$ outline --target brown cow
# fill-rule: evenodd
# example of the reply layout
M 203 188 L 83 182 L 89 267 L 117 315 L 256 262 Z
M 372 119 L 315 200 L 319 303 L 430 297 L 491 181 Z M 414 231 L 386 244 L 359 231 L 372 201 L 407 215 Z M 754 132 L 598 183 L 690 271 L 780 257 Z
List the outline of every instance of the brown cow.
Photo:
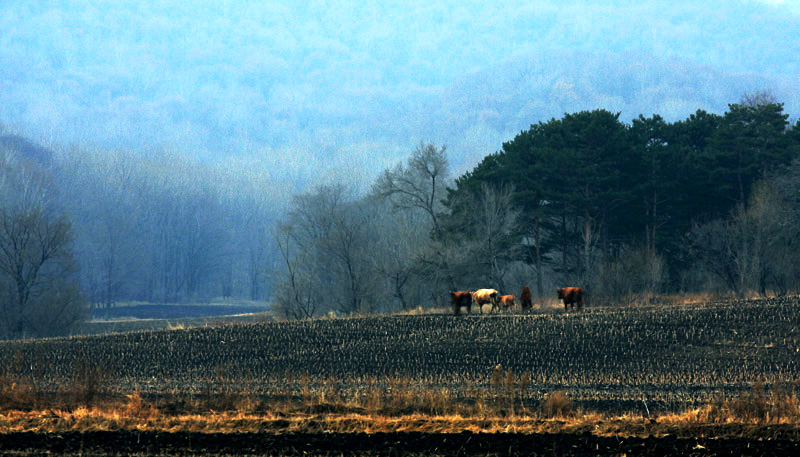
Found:
M 482 305 L 489 303 L 492 305 L 491 312 L 495 311 L 498 307 L 499 293 L 496 289 L 479 289 L 472 294 L 474 303 L 478 306 L 482 314 Z
M 570 308 L 574 308 L 574 304 L 577 304 L 577 308 L 578 310 L 582 309 L 583 304 L 583 300 L 584 290 L 579 287 L 567 287 L 563 288 L 560 288 L 557 290 L 558 298 L 563 300 L 565 308 L 565 312 L 568 310 L 568 304 Z
M 452 304 L 454 309 L 454 314 L 459 316 L 461 307 L 465 306 L 468 314 L 471 313 L 471 309 L 473 297 L 472 296 L 472 291 L 464 291 L 450 292 Z
M 525 311 L 532 308 L 532 297 L 530 289 L 526 284 L 522 290 L 520 297 L 521 310 Z
M 513 310 L 516 306 L 516 298 L 513 294 L 511 295 L 504 295 L 500 297 L 500 301 L 501 309 L 505 311 Z

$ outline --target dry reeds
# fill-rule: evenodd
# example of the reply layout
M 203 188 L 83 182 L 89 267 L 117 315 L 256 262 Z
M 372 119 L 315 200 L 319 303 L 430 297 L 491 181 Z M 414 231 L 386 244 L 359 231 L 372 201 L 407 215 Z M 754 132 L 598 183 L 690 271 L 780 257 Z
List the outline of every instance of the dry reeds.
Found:
M 768 390 L 762 382 L 755 382 L 750 390 L 744 391 L 734 396 L 728 396 L 718 395 L 705 405 L 679 414 L 666 415 L 663 419 L 672 422 L 682 422 L 727 424 L 734 423 L 757 424 L 800 424 L 800 400 L 797 395 L 800 390 L 800 381 L 792 383 L 777 384 Z
M 542 416 L 546 418 L 555 418 L 557 417 L 562 418 L 569 417 L 573 415 L 572 403 L 565 391 L 555 391 L 544 401 L 543 401 L 540 408 Z
M 776 423 L 800 426 L 800 409 L 794 387 L 775 387 L 770 390 L 759 386 L 738 396 L 716 399 L 708 405 L 682 414 L 642 416 L 635 414 L 616 416 L 576 411 L 566 391 L 554 391 L 542 401 L 538 411 L 510 414 L 508 405 L 485 393 L 474 396 L 470 402 L 463 402 L 452 392 L 439 387 L 421 390 L 408 380 L 399 379 L 387 386 L 376 381 L 360 395 L 350 397 L 342 393 L 336 382 L 329 379 L 324 387 L 316 391 L 310 387 L 308 396 L 296 401 L 269 401 L 253 398 L 251 402 L 237 401 L 236 410 L 218 411 L 202 410 L 203 401 L 191 407 L 197 411 L 178 412 L 169 408 L 171 397 L 148 397 L 136 392 L 98 406 L 77 406 L 71 409 L 9 410 L 0 414 L 0 433 L 14 431 L 119 430 L 123 429 L 230 433 L 235 432 L 379 432 L 413 431 L 430 433 L 483 432 L 547 433 L 567 433 L 624 434 L 675 433 L 721 423 L 755 424 L 761 430 Z
M 731 398 L 719 397 L 715 399 L 705 409 L 705 420 L 709 422 L 724 422 L 741 421 L 755 423 L 766 423 L 787 421 L 796 423 L 800 418 L 800 404 L 797 393 L 798 384 L 791 385 L 783 384 L 776 385 L 768 393 L 763 382 L 756 382 L 749 391 L 742 392 L 737 396 Z
M 26 411 L 36 407 L 36 391 L 30 383 L 23 381 L 17 381 L 5 375 L 0 375 L 0 411 L 5 410 L 11 410 Z

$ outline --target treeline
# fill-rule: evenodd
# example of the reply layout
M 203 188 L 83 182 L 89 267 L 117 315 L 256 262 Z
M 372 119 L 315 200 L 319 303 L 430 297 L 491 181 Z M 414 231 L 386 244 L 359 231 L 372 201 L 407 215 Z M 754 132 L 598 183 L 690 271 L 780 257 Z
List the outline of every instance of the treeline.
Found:
M 287 318 L 305 318 L 329 313 L 383 312 L 446 304 L 449 291 L 488 287 L 515 294 L 528 284 L 538 300 L 553 298 L 556 287 L 581 284 L 588 292 L 588 305 L 637 303 L 655 294 L 691 292 L 786 294 L 800 289 L 800 256 L 794 248 L 800 240 L 800 123 L 790 124 L 781 104 L 760 93 L 731 106 L 722 116 L 700 111 L 685 120 L 669 123 L 657 115 L 621 122 L 618 114 L 602 110 L 575 113 L 530 126 L 465 174 L 453 178 L 445 146 L 421 143 L 405 162 L 382 172 L 365 195 L 344 183 L 325 185 L 295 195 L 285 208 L 272 175 L 254 166 L 223 170 L 173 153 L 135 153 L 78 149 L 55 152 L 0 130 L 0 338 L 69 333 L 70 324 L 114 304 L 128 302 L 183 303 L 227 297 L 269 302 Z
M 267 302 L 269 296 L 268 271 L 275 253 L 271 229 L 276 219 L 276 189 L 256 170 L 220 170 L 174 153 L 140 154 L 129 152 L 76 149 L 55 152 L 10 133 L 0 131 L 0 300 L 0 337 L 40 336 L 69 333 L 72 325 L 90 314 L 101 315 L 108 306 L 133 302 L 172 303 L 204 302 L 219 297 Z
M 405 309 L 419 305 L 443 304 L 450 290 L 490 287 L 515 295 L 527 284 L 540 299 L 552 297 L 559 286 L 580 285 L 588 290 L 590 304 L 633 304 L 664 293 L 787 294 L 800 289 L 800 256 L 793 247 L 800 241 L 800 123 L 791 126 L 782 106 L 763 93 L 746 97 L 722 115 L 698 111 L 685 120 L 671 123 L 658 116 L 640 117 L 627 124 L 619 121 L 619 115 L 603 110 L 576 113 L 530 126 L 470 171 L 451 181 L 445 148 L 421 143 L 406 163 L 385 171 L 375 182 L 368 196 L 353 195 L 343 186 L 327 186 L 296 196 L 279 227 L 283 267 L 276 272 L 275 302 L 288 317 L 308 317 L 332 310 L 346 312 Z
M 464 223 L 474 209 L 473 198 L 487 188 L 506 188 L 518 216 L 515 224 L 496 251 L 500 266 L 518 262 L 531 266 L 540 295 L 548 276 L 564 284 L 579 283 L 588 286 L 598 300 L 630 302 L 644 293 L 666 292 L 723 291 L 743 294 L 751 291 L 785 293 L 798 287 L 800 278 L 785 253 L 798 239 L 796 177 L 800 152 L 800 123 L 790 127 L 782 105 L 759 93 L 733 105 L 722 116 L 699 111 L 680 122 L 668 123 L 659 116 L 635 118 L 631 124 L 623 124 L 615 114 L 602 110 L 576 113 L 531 126 L 456 181 L 448 200 L 448 219 L 454 231 L 470 232 L 469 225 Z M 495 277 L 502 277 L 503 267 L 497 267 Z
M 271 245 L 269 230 L 275 220 L 271 190 L 260 186 L 246 175 L 233 176 L 175 154 L 159 154 L 152 156 L 136 156 L 130 153 L 81 151 L 59 163 L 60 202 L 75 224 L 75 248 L 81 267 L 81 286 L 90 302 L 100 307 L 124 301 L 139 301 L 157 303 L 184 303 L 218 297 L 237 297 L 252 300 L 267 299 L 266 270 L 269 264 Z

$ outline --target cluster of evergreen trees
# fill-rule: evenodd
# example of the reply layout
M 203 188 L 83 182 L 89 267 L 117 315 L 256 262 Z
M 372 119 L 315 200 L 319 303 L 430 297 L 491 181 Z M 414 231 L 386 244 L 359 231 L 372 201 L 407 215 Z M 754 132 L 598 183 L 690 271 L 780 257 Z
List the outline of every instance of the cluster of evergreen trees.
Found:
M 589 284 L 600 290 L 614 279 L 606 276 L 622 262 L 641 262 L 632 269 L 656 274 L 655 282 L 674 290 L 708 286 L 708 282 L 687 275 L 703 256 L 705 247 L 698 244 L 699 227 L 708 222 L 733 218 L 737 211 L 746 211 L 756 183 L 777 180 L 800 154 L 800 122 L 791 127 L 782 105 L 762 96 L 746 97 L 741 104 L 732 104 L 723 116 L 699 111 L 683 121 L 669 123 L 657 115 L 635 119 L 630 125 L 619 121 L 619 115 L 603 110 L 577 113 L 533 125 L 502 146 L 501 150 L 486 157 L 475 169 L 457 178 L 448 198 L 448 222 L 452 233 L 465 230 L 473 200 L 465 196 L 478 194 L 484 186 L 512 186 L 511 198 L 520 215 L 506 246 L 499 247 L 505 262 L 519 261 L 534 267 L 540 294 L 548 273 L 562 283 Z

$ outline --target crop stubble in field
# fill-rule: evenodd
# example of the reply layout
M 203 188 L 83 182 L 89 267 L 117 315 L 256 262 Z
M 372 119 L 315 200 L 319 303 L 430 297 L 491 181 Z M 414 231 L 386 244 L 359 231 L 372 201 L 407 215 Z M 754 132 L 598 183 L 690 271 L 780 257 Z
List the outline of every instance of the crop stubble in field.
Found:
M 675 410 L 705 402 L 718 393 L 735 393 L 760 380 L 770 384 L 800 380 L 800 301 L 795 297 L 682 307 L 610 308 L 565 314 L 375 316 L 295 322 L 277 322 L 0 343 L 0 361 L 17 376 L 36 376 L 38 385 L 57 390 L 68 382 L 78 365 L 89 364 L 102 368 L 108 375 L 110 390 L 156 394 L 167 392 L 198 392 L 210 389 L 244 390 L 259 395 L 279 395 L 319 387 L 333 379 L 342 392 L 356 392 L 368 384 L 387 387 L 390 379 L 408 379 L 414 385 L 445 388 L 456 396 L 465 389 L 491 389 L 491 376 L 496 365 L 519 376 L 527 373 L 532 383 L 520 397 L 536 401 L 554 390 L 566 390 L 571 399 L 594 410 Z

